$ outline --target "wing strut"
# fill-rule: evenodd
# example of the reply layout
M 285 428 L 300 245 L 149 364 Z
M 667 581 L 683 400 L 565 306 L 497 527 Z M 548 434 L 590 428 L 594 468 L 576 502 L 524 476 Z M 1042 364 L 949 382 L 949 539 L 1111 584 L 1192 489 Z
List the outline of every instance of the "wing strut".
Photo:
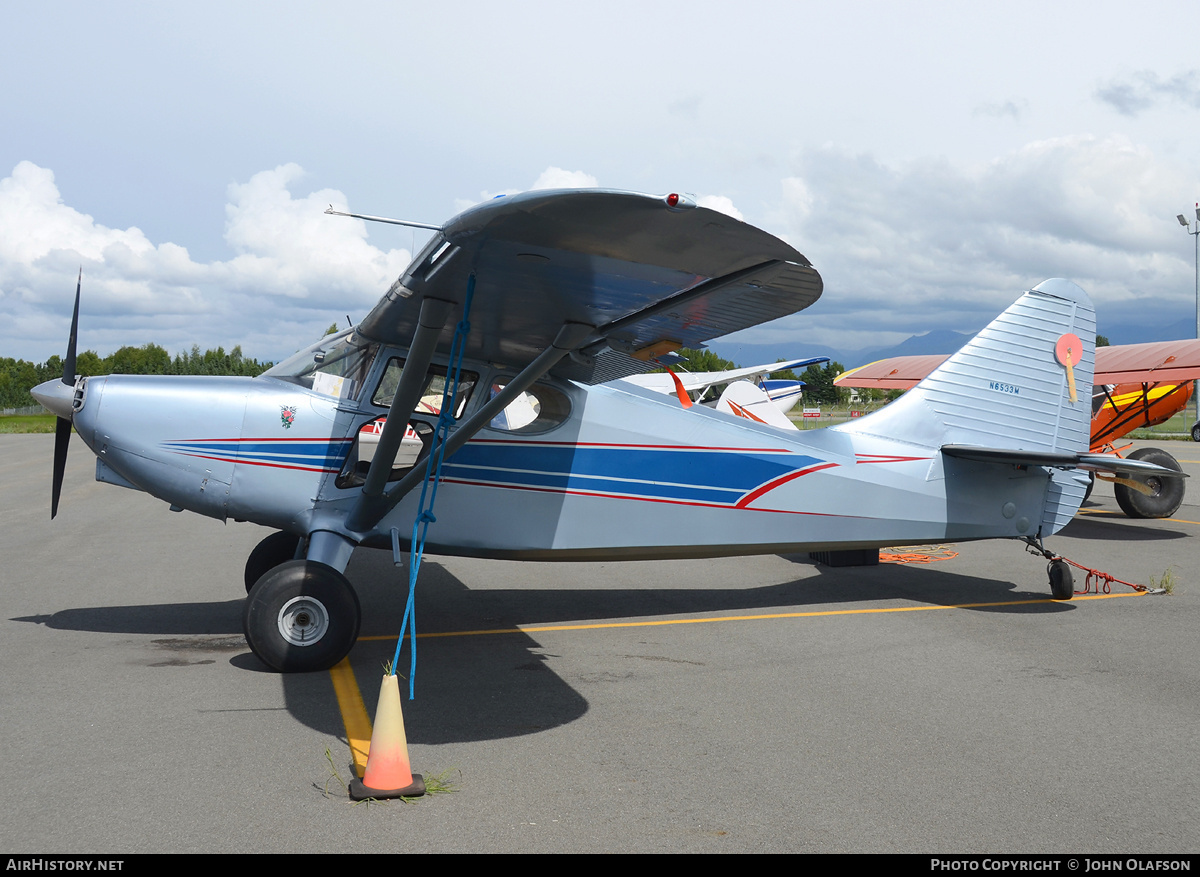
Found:
M 596 330 L 592 325 L 568 322 L 562 325 L 551 345 L 533 360 L 496 395 L 466 420 L 445 440 L 443 453 L 446 458 L 454 453 L 531 385 L 545 374 L 561 359 L 589 339 Z M 426 479 L 425 467 L 416 466 L 382 495 L 368 499 L 365 494 L 346 521 L 348 529 L 364 533 L 372 528 L 413 489 Z M 439 449 L 435 448 L 430 453 L 437 453 Z
M 347 519 L 347 527 L 352 530 L 365 530 L 375 525 L 392 506 L 388 505 L 380 512 L 383 491 L 409 421 L 419 402 L 438 339 L 454 304 L 445 300 L 426 298 L 422 300 L 418 322 L 379 442 L 366 477 L 360 497 Z

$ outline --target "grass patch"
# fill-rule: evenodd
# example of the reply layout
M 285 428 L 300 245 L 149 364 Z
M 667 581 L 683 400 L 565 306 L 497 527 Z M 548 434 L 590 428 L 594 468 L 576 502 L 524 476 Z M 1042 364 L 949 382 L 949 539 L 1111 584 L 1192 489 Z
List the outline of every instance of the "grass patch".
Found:
M 1190 440 L 1190 430 L 1195 421 L 1195 409 L 1190 406 L 1186 410 L 1177 413 L 1164 423 L 1151 427 L 1132 430 L 1125 438 L 1134 439 L 1175 440 Z
M 451 768 L 436 775 L 425 776 L 426 794 L 430 795 L 448 793 L 452 793 L 458 791 L 457 784 L 448 778 L 456 772 L 461 780 L 461 772 L 456 768 Z
M 57 416 L 48 413 L 46 414 L 24 415 L 0 415 L 0 434 L 36 434 L 55 433 Z
M 336 779 L 338 786 L 344 789 L 347 784 L 341 777 L 335 765 L 331 751 L 327 746 L 325 751 L 325 755 L 328 765 L 329 774 L 325 779 L 322 793 L 326 798 L 330 797 L 330 783 Z
M 821 417 L 803 417 L 803 402 L 786 415 L 799 430 L 816 429 L 845 423 L 881 409 L 884 406 L 876 401 L 867 405 L 830 407 L 832 406 L 821 406 Z M 852 414 L 857 411 L 857 415 Z
M 1172 595 L 1176 583 L 1176 579 L 1172 569 L 1168 568 L 1160 579 L 1151 576 L 1149 585 L 1151 589 L 1161 589 L 1166 595 Z

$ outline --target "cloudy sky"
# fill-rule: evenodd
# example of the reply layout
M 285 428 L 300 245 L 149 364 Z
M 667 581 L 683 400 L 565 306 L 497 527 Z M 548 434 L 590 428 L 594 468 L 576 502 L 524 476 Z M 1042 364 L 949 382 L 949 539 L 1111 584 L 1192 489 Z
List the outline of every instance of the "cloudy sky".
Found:
M 240 344 L 248 356 L 278 360 L 334 323 L 360 319 L 422 244 L 421 233 L 323 215 L 326 205 L 435 223 L 492 194 L 546 186 L 591 185 L 656 193 L 683 191 L 787 239 L 812 260 L 827 282 L 824 298 L 807 312 L 745 333 L 725 345 L 777 344 L 779 357 L 803 355 L 807 346 L 880 347 L 932 328 L 976 331 L 1024 289 L 1050 276 L 1070 277 L 1093 294 L 1102 331 L 1118 343 L 1126 326 L 1194 320 L 1193 241 L 1176 222 L 1200 197 L 1200 5 L 1189 3 L 686 2 L 340 3 L 48 3 L 5 3 L 6 46 L 0 60 L 0 354 L 40 361 L 64 349 L 76 271 L 84 269 L 80 346 L 106 354 L 123 344 L 161 343 L 170 350 Z

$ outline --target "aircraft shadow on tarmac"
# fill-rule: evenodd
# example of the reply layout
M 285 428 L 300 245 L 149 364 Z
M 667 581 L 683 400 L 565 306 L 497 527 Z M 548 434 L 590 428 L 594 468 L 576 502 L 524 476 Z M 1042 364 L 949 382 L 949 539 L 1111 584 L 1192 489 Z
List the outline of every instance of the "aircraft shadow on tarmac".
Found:
M 1108 515 L 1085 511 L 1073 518 L 1061 532 L 1061 535 L 1073 538 L 1107 541 L 1115 539 L 1132 542 L 1145 542 L 1182 539 L 1188 538 L 1189 534 L 1180 530 L 1163 528 L 1166 522 L 1155 520 L 1137 520 L 1117 515 Z
M 589 704 L 571 682 L 548 668 L 541 643 L 518 626 L 699 614 L 800 611 L 904 599 L 938 606 L 1036 600 L 1026 605 L 975 608 L 985 612 L 1069 612 L 1068 604 L 1041 601 L 1047 593 L 1018 591 L 1014 583 L 954 573 L 952 563 L 915 566 L 884 564 L 874 567 L 831 568 L 813 564 L 805 554 L 785 557 L 807 571 L 792 581 L 760 587 L 648 587 L 598 589 L 572 586 L 572 564 L 537 564 L 536 574 L 545 586 L 522 589 L 493 588 L 473 590 L 435 561 L 425 561 L 416 593 L 418 632 L 497 632 L 418 639 L 417 700 L 403 702 L 408 736 L 413 743 L 439 744 L 520 736 L 567 724 L 586 713 Z M 52 615 L 14 618 L 55 629 L 154 635 L 149 665 L 155 667 L 211 662 L 234 650 L 229 663 L 244 670 L 267 672 L 241 641 L 242 599 L 211 603 L 184 603 L 63 610 Z M 363 629 L 351 657 L 369 715 L 373 716 L 382 667 L 392 656 L 406 594 L 387 551 L 357 551 L 348 570 L 363 605 Z M 343 738 L 343 728 L 326 672 L 281 676 L 287 710 L 298 720 L 319 731 Z M 1027 572 L 1020 566 L 1020 580 L 1040 588 L 1045 581 L 1040 560 L 1030 556 Z M 409 657 L 407 646 L 400 660 L 400 674 L 407 676 Z

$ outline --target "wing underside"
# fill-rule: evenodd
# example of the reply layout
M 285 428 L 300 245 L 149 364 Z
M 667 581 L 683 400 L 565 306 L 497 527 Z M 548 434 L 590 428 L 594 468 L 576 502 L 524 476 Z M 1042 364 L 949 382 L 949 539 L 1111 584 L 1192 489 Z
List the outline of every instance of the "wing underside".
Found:
M 553 369 L 559 376 L 595 383 L 647 370 L 647 359 L 678 346 L 699 347 L 707 340 L 799 311 L 818 300 L 823 281 L 804 256 L 778 238 L 728 216 L 699 207 L 672 208 L 660 197 L 596 190 L 536 192 L 494 200 L 460 214 L 440 230 L 358 328 L 366 336 L 401 345 L 408 345 L 417 324 L 422 299 L 433 298 L 461 305 L 472 273 L 476 279 L 466 357 L 521 367 L 548 347 L 564 324 L 582 324 L 594 329 L 578 353 Z M 451 321 L 439 337 L 438 349 L 448 350 L 455 325 Z

